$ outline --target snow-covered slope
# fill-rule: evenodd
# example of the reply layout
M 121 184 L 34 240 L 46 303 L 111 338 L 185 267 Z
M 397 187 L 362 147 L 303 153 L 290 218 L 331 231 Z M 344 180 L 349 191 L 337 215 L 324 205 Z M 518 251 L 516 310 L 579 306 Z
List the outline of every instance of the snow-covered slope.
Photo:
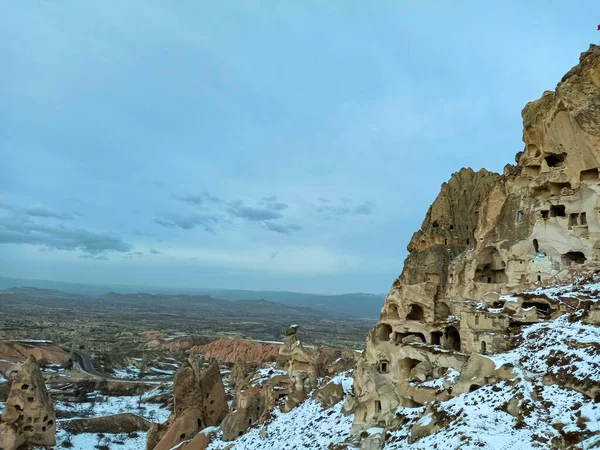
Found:
M 517 375 L 516 379 L 500 381 L 445 401 L 417 408 L 398 408 L 397 423 L 388 429 L 373 428 L 362 434 L 362 440 L 379 441 L 385 450 L 472 449 L 508 449 L 513 450 L 550 449 L 559 442 L 567 448 L 600 448 L 600 403 L 573 389 L 582 386 L 592 386 L 600 384 L 600 327 L 582 323 L 582 310 L 575 310 L 552 321 L 539 323 L 523 328 L 519 346 L 505 353 L 489 356 L 498 367 L 509 363 Z M 286 414 L 276 411 L 268 423 L 252 428 L 249 432 L 232 442 L 222 442 L 218 432 L 209 449 L 222 450 L 233 443 L 233 449 L 248 450 L 271 449 L 297 449 L 360 448 L 361 444 L 350 435 L 352 416 L 342 415 L 340 403 L 325 411 L 309 397 L 302 405 Z M 544 293 L 556 300 L 560 298 L 585 298 L 596 301 L 600 283 L 551 288 Z M 337 382 L 343 382 L 346 394 L 351 391 L 351 378 L 342 375 Z M 415 429 L 430 427 L 434 423 L 434 432 L 429 431 L 423 436 L 411 435 Z

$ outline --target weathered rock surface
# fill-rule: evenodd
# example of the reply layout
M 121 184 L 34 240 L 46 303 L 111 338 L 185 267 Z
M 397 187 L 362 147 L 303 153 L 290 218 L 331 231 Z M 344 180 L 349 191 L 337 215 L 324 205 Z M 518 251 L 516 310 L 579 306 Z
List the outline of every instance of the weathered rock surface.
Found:
M 288 374 L 294 385 L 294 389 L 290 394 L 286 403 L 286 410 L 292 409 L 305 399 L 308 394 L 317 386 L 317 357 L 316 353 L 313 349 L 305 348 L 301 343 L 297 335 L 298 327 L 296 324 L 287 329 L 284 342 L 279 350 L 280 358 L 280 364 L 287 370 Z
M 55 345 L 26 346 L 16 343 L 12 343 L 0 342 L 0 372 L 7 372 L 10 367 L 16 363 L 32 355 L 38 362 L 45 362 L 63 365 L 69 361 L 69 355 L 59 347 Z
M 344 391 L 341 385 L 332 381 L 331 381 L 326 384 L 320 388 L 315 390 L 312 397 L 315 400 L 325 409 L 329 408 L 342 400 L 344 396 Z
M 192 439 L 199 431 L 207 427 L 219 425 L 228 412 L 228 407 L 225 392 L 218 365 L 215 360 L 205 365 L 203 358 L 190 357 L 180 368 L 174 379 L 174 410 L 165 424 L 154 424 L 148 432 L 146 449 L 151 450 L 169 450 L 181 442 Z
M 130 433 L 139 431 L 144 432 L 149 430 L 151 423 L 137 415 L 130 413 L 123 413 L 114 415 L 92 418 L 66 420 L 61 422 L 61 428 L 69 431 L 74 434 L 85 433 Z
M 443 184 L 438 196 L 429 209 L 420 229 L 412 237 L 402 273 L 393 284 L 384 304 L 378 325 L 369 333 L 366 348 L 355 370 L 355 396 L 351 402 L 357 430 L 374 425 L 386 426 L 393 421 L 395 408 L 418 406 L 434 400 L 442 400 L 496 380 L 515 377 L 510 369 L 500 370 L 484 355 L 507 350 L 511 337 L 521 325 L 551 319 L 565 313 L 565 305 L 543 296 L 510 294 L 541 286 L 575 279 L 600 268 L 600 47 L 593 45 L 580 57 L 580 63 L 565 75 L 554 92 L 545 92 L 540 99 L 526 105 L 522 113 L 524 150 L 516 155 L 517 166 L 507 165 L 502 175 L 482 170 L 461 169 Z M 590 306 L 589 320 L 598 320 L 599 314 Z M 415 428 L 415 439 L 424 432 Z
M 12 383 L 8 398 L 0 422 L 0 447 L 4 450 L 14 450 L 25 444 L 33 446 L 52 446 L 56 444 L 56 420 L 54 408 L 39 367 L 35 359 L 31 355 L 26 361 L 11 368 L 8 374 L 8 378 Z
M 219 339 L 208 344 L 191 348 L 190 353 L 203 355 L 207 358 L 213 358 L 222 363 L 235 363 L 242 360 L 247 364 L 256 365 L 261 365 L 267 362 L 272 362 L 277 360 L 279 353 L 280 344 L 272 344 L 255 342 L 239 339 Z

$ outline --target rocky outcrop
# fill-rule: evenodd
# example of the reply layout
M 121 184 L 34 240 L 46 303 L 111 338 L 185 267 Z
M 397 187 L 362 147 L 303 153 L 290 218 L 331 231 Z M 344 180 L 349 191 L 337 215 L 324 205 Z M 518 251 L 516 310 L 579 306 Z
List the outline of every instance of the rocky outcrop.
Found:
M 154 424 L 148 432 L 146 449 L 151 450 L 169 450 L 184 441 L 191 439 L 201 430 L 207 427 L 219 425 L 228 412 L 228 407 L 225 392 L 218 365 L 215 360 L 206 364 L 202 358 L 190 357 L 180 368 L 174 379 L 174 408 L 173 412 L 165 424 L 158 425 Z
M 279 350 L 280 358 L 280 365 L 285 368 L 294 385 L 294 389 L 290 394 L 286 403 L 286 410 L 291 410 L 305 399 L 308 394 L 317 386 L 317 363 L 316 352 L 312 349 L 305 348 L 301 343 L 298 337 L 298 325 L 292 325 L 286 332 L 284 342 Z
M 339 384 L 333 381 L 330 381 L 313 392 L 312 399 L 318 402 L 323 408 L 327 409 L 336 404 L 342 400 L 344 396 L 344 392 L 343 387 Z
M 59 347 L 55 345 L 35 345 L 27 346 L 17 343 L 0 342 L 0 372 L 7 372 L 13 364 L 32 356 L 39 362 L 51 363 L 61 365 L 67 364 L 69 360 L 69 355 Z
M 516 155 L 516 165 L 506 165 L 503 174 L 465 169 L 453 174 L 429 209 L 420 229 L 412 237 L 402 273 L 395 281 L 385 301 L 378 324 L 369 334 L 365 350 L 355 369 L 355 395 L 345 408 L 355 411 L 355 430 L 374 425 L 386 426 L 393 421 L 395 408 L 419 406 L 435 400 L 442 400 L 495 380 L 515 377 L 510 368 L 500 370 L 484 355 L 508 349 L 512 335 L 522 325 L 554 318 L 564 313 L 566 306 L 554 300 L 533 294 L 510 296 L 536 287 L 571 280 L 598 269 L 600 253 L 600 47 L 593 45 L 580 57 L 580 63 L 565 75 L 554 92 L 547 92 L 538 100 L 527 104 L 522 113 L 524 150 Z M 593 321 L 597 314 L 591 306 L 587 316 Z
M 146 432 L 150 429 L 151 423 L 135 414 L 129 413 L 122 413 L 113 415 L 100 417 L 79 419 L 74 419 L 61 422 L 61 428 L 74 434 L 85 433 L 130 433 L 139 431 Z
M 279 353 L 279 344 L 262 343 L 239 339 L 219 339 L 208 344 L 194 347 L 190 349 L 190 353 L 197 354 L 201 354 L 207 358 L 213 358 L 222 363 L 236 363 L 241 360 L 248 364 L 257 366 L 269 362 L 273 362 L 277 360 Z
M 238 387 L 232 409 L 222 422 L 223 439 L 227 441 L 232 440 L 245 433 L 248 428 L 257 423 L 262 423 L 269 418 L 269 414 L 279 402 L 283 410 L 287 398 L 294 392 L 294 383 L 285 372 L 271 367 L 257 369 L 253 375 L 243 384 Z
M 56 420 L 54 408 L 39 367 L 35 359 L 31 355 L 26 361 L 11 368 L 8 374 L 8 379 L 12 382 L 9 394 L 0 422 L 0 447 L 4 450 L 15 450 L 25 444 L 33 446 L 55 446 L 56 428 Z

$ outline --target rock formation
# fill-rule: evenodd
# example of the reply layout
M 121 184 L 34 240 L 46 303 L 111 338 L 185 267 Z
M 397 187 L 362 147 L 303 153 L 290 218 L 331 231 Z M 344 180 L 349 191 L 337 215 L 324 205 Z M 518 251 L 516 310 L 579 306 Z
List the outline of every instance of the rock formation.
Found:
M 240 376 L 236 375 L 236 390 L 233 408 L 224 420 L 221 426 L 224 440 L 232 440 L 245 433 L 247 429 L 255 423 L 261 423 L 268 419 L 270 413 L 278 403 L 282 411 L 287 412 L 294 408 L 305 399 L 310 392 L 317 387 L 317 364 L 319 353 L 302 345 L 297 335 L 298 325 L 294 325 L 286 330 L 284 342 L 278 350 L 279 356 L 277 366 L 285 370 L 278 370 L 272 365 L 257 369 L 252 376 L 240 384 Z M 234 367 L 240 366 L 236 371 L 243 371 L 243 365 L 238 364 Z M 332 392 L 325 395 L 332 398 L 336 393 Z
M 306 397 L 317 385 L 317 360 L 315 352 L 311 349 L 305 348 L 301 343 L 297 335 L 298 325 L 292 325 L 286 332 L 284 342 L 279 350 L 280 358 L 280 362 L 287 372 L 294 386 L 293 392 L 291 392 L 286 403 L 285 409 L 289 411 L 303 401 Z
M 566 74 L 553 92 L 545 92 L 540 99 L 526 105 L 522 113 L 525 150 L 516 154 L 516 165 L 507 165 L 502 175 L 480 170 L 462 169 L 450 177 L 429 209 L 420 229 L 412 237 L 402 273 L 395 281 L 385 301 L 378 324 L 368 335 L 366 348 L 355 369 L 354 395 L 344 407 L 355 412 L 354 426 L 357 431 L 376 424 L 387 426 L 393 421 L 395 408 L 418 406 L 434 400 L 444 400 L 494 380 L 515 377 L 509 367 L 498 368 L 484 355 L 508 349 L 511 334 L 521 325 L 552 318 L 564 313 L 565 306 L 543 296 L 532 294 L 513 296 L 509 294 L 557 282 L 574 279 L 599 268 L 600 244 L 600 47 L 593 45 L 581 56 L 579 64 Z M 599 317 L 590 310 L 589 318 Z
M 180 368 L 174 379 L 174 408 L 173 412 L 165 424 L 160 425 L 154 424 L 148 432 L 146 450 L 169 450 L 181 442 L 192 439 L 199 431 L 207 427 L 219 425 L 228 412 L 228 407 L 225 392 L 218 365 L 214 360 L 206 366 L 203 359 L 191 357 Z
M 266 362 L 273 362 L 277 360 L 279 352 L 280 344 L 256 342 L 240 339 L 229 339 L 223 338 L 204 345 L 196 346 L 190 349 L 190 353 L 197 354 L 202 354 L 204 357 L 217 359 L 221 363 L 236 363 L 241 360 L 248 364 L 261 365 Z
M 262 423 L 268 418 L 270 413 L 279 401 L 283 402 L 294 390 L 294 384 L 286 372 L 270 367 L 257 369 L 251 377 L 237 388 L 232 409 L 220 425 L 223 432 L 223 439 L 227 441 L 232 440 L 245 433 L 247 429 L 256 423 Z
M 31 355 L 25 362 L 12 367 L 8 374 L 8 379 L 12 382 L 10 391 L 0 422 L 0 448 L 4 450 L 15 450 L 25 444 L 33 446 L 55 446 L 56 428 L 56 420 L 54 408 L 39 367 L 35 359 Z

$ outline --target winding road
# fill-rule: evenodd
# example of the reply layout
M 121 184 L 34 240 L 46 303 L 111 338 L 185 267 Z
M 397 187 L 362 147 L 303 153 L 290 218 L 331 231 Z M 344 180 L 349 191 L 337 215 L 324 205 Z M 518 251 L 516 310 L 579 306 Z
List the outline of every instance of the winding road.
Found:
M 117 378 L 110 375 L 98 372 L 93 366 L 90 356 L 79 350 L 74 350 L 73 352 L 77 362 L 83 372 L 95 378 L 107 380 L 113 382 L 117 382 L 139 384 L 162 384 L 170 380 L 154 380 L 132 379 Z

